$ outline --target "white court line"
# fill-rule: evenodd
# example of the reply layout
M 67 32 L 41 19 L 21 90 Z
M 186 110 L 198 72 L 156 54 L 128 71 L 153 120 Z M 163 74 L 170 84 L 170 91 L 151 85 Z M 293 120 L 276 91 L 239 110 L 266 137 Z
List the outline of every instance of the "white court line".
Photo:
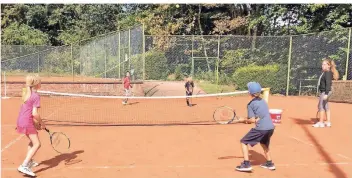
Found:
M 295 137 L 291 136 L 289 137 L 297 141 L 310 146 L 314 147 L 314 145 L 310 143 L 304 141 Z
M 86 169 L 129 169 L 148 168 L 224 168 L 228 167 L 232 168 L 236 166 L 234 165 L 125 165 L 127 166 L 119 165 L 121 166 L 115 165 L 117 166 L 111 165 L 113 166 L 78 166 L 72 167 L 68 166 L 63 169 L 75 169 L 81 170 Z M 309 164 L 303 163 L 283 164 L 277 164 L 274 166 L 279 167 L 287 167 L 308 166 L 316 166 L 337 165 L 352 165 L 352 163 L 350 162 L 334 162 L 332 163 L 315 163 Z M 17 171 L 17 168 L 2 168 L 2 170 L 7 171 Z M 51 168 L 50 170 L 62 169 L 63 168 Z M 260 167 L 258 166 L 252 166 L 255 167 Z
M 306 142 L 295 137 L 290 136 L 290 138 L 291 138 L 297 141 L 310 146 L 314 147 L 314 145 L 310 143 Z M 345 159 L 350 160 L 352 159 L 344 155 L 340 154 L 335 154 L 338 156 Z
M 341 154 L 336 154 L 339 156 L 348 160 L 350 160 L 352 159 L 346 156 Z
M 2 153 L 4 151 L 14 144 L 22 138 L 24 137 L 24 135 L 20 135 L 20 136 L 16 138 L 16 139 L 12 141 L 4 147 L 1 151 Z

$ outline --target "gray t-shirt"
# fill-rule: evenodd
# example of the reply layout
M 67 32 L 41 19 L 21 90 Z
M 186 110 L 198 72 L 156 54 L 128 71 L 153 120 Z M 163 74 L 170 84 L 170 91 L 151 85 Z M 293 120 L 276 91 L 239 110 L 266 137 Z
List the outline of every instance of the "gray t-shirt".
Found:
M 251 118 L 256 117 L 260 118 L 256 125 L 255 129 L 258 130 L 271 130 L 275 128 L 275 127 L 272 121 L 269 113 L 269 109 L 267 104 L 264 99 L 259 98 L 255 98 L 249 102 L 247 108 L 248 114 L 248 118 Z

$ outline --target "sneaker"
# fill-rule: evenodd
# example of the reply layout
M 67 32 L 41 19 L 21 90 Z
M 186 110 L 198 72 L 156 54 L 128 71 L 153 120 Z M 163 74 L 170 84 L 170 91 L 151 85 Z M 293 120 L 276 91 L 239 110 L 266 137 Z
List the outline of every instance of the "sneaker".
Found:
M 29 169 L 30 168 L 32 167 L 36 167 L 40 164 L 38 163 L 33 160 L 31 160 L 28 164 Z
M 320 127 L 321 128 L 325 127 L 325 124 L 321 122 L 318 122 L 312 126 L 318 128 Z
M 252 167 L 251 167 L 250 163 L 246 164 L 243 162 L 242 161 L 241 165 L 236 167 L 236 170 L 239 171 L 244 172 L 248 172 L 252 171 Z
M 128 103 L 123 101 L 122 104 L 125 105 Z
M 331 122 L 327 122 L 324 124 L 328 127 L 331 127 Z
M 272 163 L 267 162 L 264 164 L 259 165 L 263 168 L 271 170 L 275 170 L 276 169 L 274 163 L 270 162 Z
M 26 167 L 22 165 L 21 164 L 18 168 L 18 171 L 27 175 L 32 176 L 34 177 L 35 175 L 31 170 L 29 167 Z

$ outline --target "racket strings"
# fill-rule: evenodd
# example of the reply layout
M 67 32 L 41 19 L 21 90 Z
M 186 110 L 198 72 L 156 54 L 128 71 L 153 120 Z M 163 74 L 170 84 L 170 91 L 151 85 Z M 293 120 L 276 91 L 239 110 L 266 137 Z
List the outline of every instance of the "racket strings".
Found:
M 64 134 L 60 133 L 55 133 L 52 135 L 51 142 L 52 146 L 56 151 L 60 152 L 64 152 L 68 150 L 70 146 L 70 144 L 69 140 Z
M 221 111 L 221 117 L 220 115 L 221 120 L 227 120 L 232 118 L 233 116 L 233 112 L 228 109 L 225 109 Z
M 227 123 L 231 121 L 235 116 L 234 111 L 232 109 L 225 107 L 221 107 L 223 108 L 219 108 L 215 111 L 214 116 L 214 118 L 217 122 L 226 124 Z

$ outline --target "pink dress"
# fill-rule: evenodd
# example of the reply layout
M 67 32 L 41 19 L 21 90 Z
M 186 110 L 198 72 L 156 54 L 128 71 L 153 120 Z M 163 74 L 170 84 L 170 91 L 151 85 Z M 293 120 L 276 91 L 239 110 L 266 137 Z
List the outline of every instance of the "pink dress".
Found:
M 32 111 L 34 107 L 39 108 L 40 106 L 40 97 L 38 93 L 34 92 L 32 92 L 30 98 L 24 103 L 21 106 L 19 114 L 17 121 L 17 132 L 23 134 L 36 134 L 38 133 L 34 125 Z

